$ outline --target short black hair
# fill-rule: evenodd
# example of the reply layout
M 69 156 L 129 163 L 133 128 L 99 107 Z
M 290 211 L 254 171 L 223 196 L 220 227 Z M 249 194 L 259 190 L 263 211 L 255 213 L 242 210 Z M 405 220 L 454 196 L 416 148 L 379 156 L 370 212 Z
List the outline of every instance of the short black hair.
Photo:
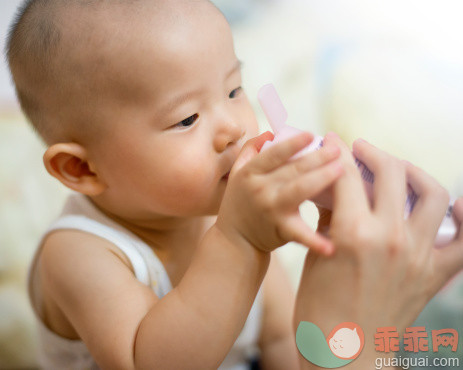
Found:
M 115 10 L 117 22 L 127 20 L 132 23 L 131 17 L 146 13 L 142 7 L 154 5 L 154 12 L 161 17 L 174 11 L 177 4 L 181 4 L 195 7 L 200 3 L 208 4 L 219 10 L 208 0 L 23 0 L 17 11 L 8 33 L 5 53 L 21 108 L 37 133 L 48 144 L 64 141 L 75 141 L 82 137 L 89 138 L 95 137 L 95 130 L 103 126 L 97 123 L 102 121 L 97 101 L 107 98 L 116 91 L 112 84 L 123 80 L 111 75 L 107 66 L 111 66 L 114 56 L 105 54 L 114 40 L 108 33 L 102 37 L 98 33 L 98 14 L 103 11 L 104 19 L 113 19 L 106 16 L 108 10 Z M 181 14 L 186 10 L 182 8 L 175 14 Z
M 23 111 L 37 132 L 47 141 L 51 133 L 44 123 L 46 119 L 40 103 L 35 86 L 43 84 L 47 84 L 52 72 L 51 60 L 59 47 L 61 35 L 60 30 L 56 22 L 55 15 L 60 2 L 55 0 L 25 0 L 18 8 L 8 33 L 5 53 L 15 86 L 17 96 Z

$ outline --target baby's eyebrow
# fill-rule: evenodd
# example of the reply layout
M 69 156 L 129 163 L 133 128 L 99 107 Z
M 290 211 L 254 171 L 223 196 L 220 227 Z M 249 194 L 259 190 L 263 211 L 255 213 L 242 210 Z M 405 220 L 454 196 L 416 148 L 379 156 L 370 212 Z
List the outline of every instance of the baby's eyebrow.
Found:
M 230 71 L 226 74 L 225 79 L 229 78 L 232 74 L 239 70 L 241 70 L 243 63 L 239 60 L 237 60 Z
M 187 91 L 187 92 L 177 96 L 169 101 L 164 107 L 161 111 L 167 112 L 172 111 L 176 107 L 193 98 L 201 93 L 201 89 L 194 89 L 196 90 Z
M 172 99 L 163 107 L 162 111 L 168 112 L 174 109 L 178 106 L 202 93 L 200 89 L 195 89 L 179 95 Z M 240 60 L 237 60 L 229 72 L 227 72 L 225 76 L 225 80 L 227 79 L 237 71 L 241 69 L 243 64 Z

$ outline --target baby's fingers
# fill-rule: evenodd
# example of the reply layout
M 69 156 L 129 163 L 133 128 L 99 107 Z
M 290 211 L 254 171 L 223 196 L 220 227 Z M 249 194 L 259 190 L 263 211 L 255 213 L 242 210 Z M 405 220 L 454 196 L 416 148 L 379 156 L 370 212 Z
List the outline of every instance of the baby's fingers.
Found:
M 276 170 L 274 173 L 275 179 L 278 179 L 283 182 L 288 182 L 310 171 L 312 171 L 338 158 L 340 154 L 339 148 L 333 145 L 325 145 L 319 150 L 308 153 L 296 159 L 290 161 Z
M 260 135 L 247 141 L 243 146 L 234 164 L 231 173 L 231 177 L 238 171 L 248 162 L 256 155 L 257 155 L 266 141 L 272 140 L 274 136 L 271 132 L 267 131 Z
M 275 144 L 266 150 L 260 153 L 260 155 L 253 158 L 249 165 L 252 170 L 258 173 L 267 173 L 277 168 L 288 161 L 293 156 L 305 147 L 309 145 L 313 139 L 313 135 L 306 132 L 301 133 L 281 142 Z
M 325 255 L 331 255 L 334 251 L 334 246 L 330 240 L 319 233 L 311 229 L 302 219 L 299 214 L 287 218 L 284 226 L 281 232 L 281 236 L 286 240 L 296 242 L 305 246 L 318 253 Z
M 278 199 L 280 203 L 285 207 L 296 208 L 304 201 L 312 198 L 330 186 L 344 173 L 344 169 L 339 161 L 333 161 L 325 165 L 298 177 L 290 181 L 280 188 Z

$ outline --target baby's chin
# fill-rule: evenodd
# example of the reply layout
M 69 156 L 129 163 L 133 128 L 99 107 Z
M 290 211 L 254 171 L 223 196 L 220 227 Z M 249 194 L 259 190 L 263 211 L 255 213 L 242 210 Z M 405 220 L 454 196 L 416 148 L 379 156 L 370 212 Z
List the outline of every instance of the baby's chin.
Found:
M 221 202 L 223 198 L 223 196 L 222 196 L 217 204 L 212 205 L 210 209 L 207 210 L 204 214 L 204 216 L 209 217 L 217 217 L 218 214 L 220 209 Z
M 220 209 L 223 198 L 223 194 L 221 194 L 216 197 L 208 202 L 200 204 L 196 204 L 198 205 L 189 210 L 185 210 L 184 217 L 217 217 Z

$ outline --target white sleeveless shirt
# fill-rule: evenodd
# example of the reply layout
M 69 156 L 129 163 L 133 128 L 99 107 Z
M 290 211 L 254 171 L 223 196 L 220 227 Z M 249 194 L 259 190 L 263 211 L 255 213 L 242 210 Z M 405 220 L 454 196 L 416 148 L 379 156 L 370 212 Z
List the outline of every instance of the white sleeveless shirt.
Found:
M 109 241 L 121 250 L 131 262 L 136 278 L 145 285 L 150 286 L 159 298 L 165 296 L 172 288 L 169 278 L 161 262 L 150 247 L 135 235 L 106 216 L 93 205 L 89 199 L 79 193 L 73 193 L 69 197 L 59 218 L 51 225 L 43 236 L 30 266 L 28 279 L 29 293 L 32 301 L 37 292 L 35 292 L 31 280 L 40 249 L 46 236 L 52 231 L 64 229 L 74 229 L 96 235 Z M 95 370 L 99 369 L 83 341 L 64 338 L 53 332 L 40 320 L 41 314 L 34 309 L 38 324 L 38 362 L 43 369 L 50 370 Z M 219 369 L 227 369 L 234 370 L 249 369 L 248 361 L 258 353 L 257 344 L 261 324 L 262 308 L 261 290 L 259 291 L 242 331 Z

